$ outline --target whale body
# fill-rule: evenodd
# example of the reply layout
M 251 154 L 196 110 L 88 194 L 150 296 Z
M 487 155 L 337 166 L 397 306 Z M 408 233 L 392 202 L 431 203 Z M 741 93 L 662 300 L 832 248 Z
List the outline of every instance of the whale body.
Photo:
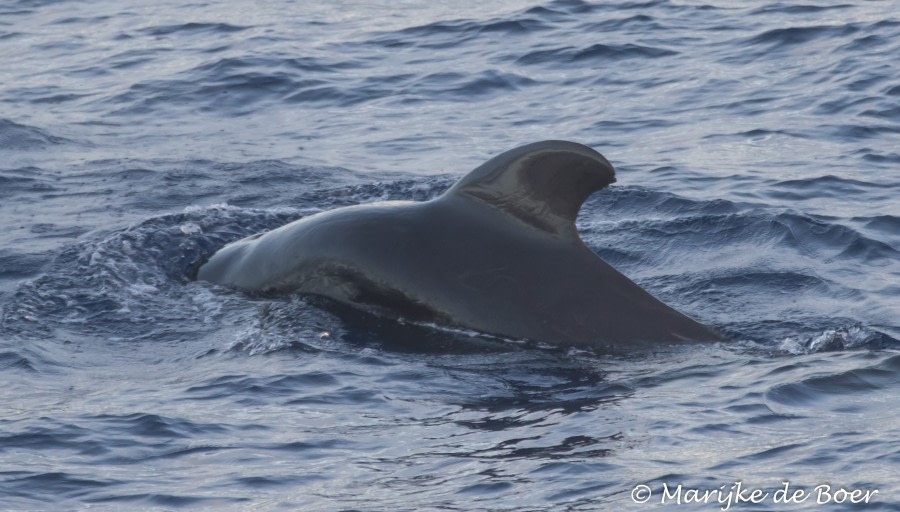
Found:
M 613 167 L 603 156 L 587 146 L 567 141 L 542 141 L 507 151 L 471 171 L 442 195 L 426 202 L 392 201 L 339 208 L 305 217 L 276 229 L 231 243 L 214 254 L 198 271 L 198 279 L 253 292 L 320 295 L 379 315 L 470 329 L 494 335 L 575 345 L 621 347 L 644 343 L 665 343 L 721 340 L 716 332 L 662 303 L 596 255 L 580 240 L 574 223 L 580 207 L 590 195 L 616 181 Z

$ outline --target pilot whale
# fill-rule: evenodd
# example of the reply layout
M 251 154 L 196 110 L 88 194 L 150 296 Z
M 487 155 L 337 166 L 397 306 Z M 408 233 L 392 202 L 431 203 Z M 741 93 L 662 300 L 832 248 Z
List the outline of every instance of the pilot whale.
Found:
M 498 155 L 467 174 L 440 197 L 424 202 L 394 201 L 344 207 L 311 215 L 268 232 L 253 235 L 223 247 L 198 269 L 198 279 L 253 292 L 320 295 L 377 314 L 413 321 L 466 328 L 497 336 L 585 346 L 627 347 L 642 343 L 665 343 L 721 340 L 716 332 L 661 302 L 600 258 L 581 241 L 574 224 L 582 203 L 593 193 L 616 181 L 613 167 L 598 151 L 574 142 L 550 140 L 525 145 Z

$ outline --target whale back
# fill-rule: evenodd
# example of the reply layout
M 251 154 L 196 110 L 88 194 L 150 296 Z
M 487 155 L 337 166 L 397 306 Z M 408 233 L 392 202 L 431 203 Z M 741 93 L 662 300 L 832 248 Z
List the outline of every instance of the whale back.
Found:
M 547 141 L 522 146 L 497 156 L 469 173 L 437 200 L 418 202 L 386 202 L 340 208 L 308 216 L 276 229 L 232 243 L 215 254 L 199 269 L 198 278 L 247 290 L 268 293 L 299 293 L 322 296 L 372 313 L 466 328 L 501 336 L 583 345 L 630 345 L 647 341 L 658 342 L 701 341 L 722 339 L 706 327 L 662 303 L 604 261 L 578 238 L 575 221 L 582 204 L 592 193 L 616 181 L 612 165 L 598 153 L 578 143 Z
M 603 188 L 616 181 L 614 168 L 601 154 L 586 146 L 573 142 L 552 140 L 528 144 L 500 154 L 470 172 L 445 193 L 446 197 L 465 196 L 480 200 L 536 228 L 558 235 L 576 235 L 574 223 L 583 202 L 594 192 Z

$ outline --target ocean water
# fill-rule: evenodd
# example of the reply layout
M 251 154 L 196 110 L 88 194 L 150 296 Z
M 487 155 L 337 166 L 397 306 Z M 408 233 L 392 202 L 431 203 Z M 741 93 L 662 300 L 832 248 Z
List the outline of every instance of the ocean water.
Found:
M 396 2 L 9 0 L 0 4 L 0 510 L 553 510 L 900 510 L 900 23 L 900 5 L 891 1 L 624 1 Z M 617 167 L 618 183 L 590 198 L 577 222 L 584 241 L 600 256 L 668 304 L 728 334 L 732 342 L 613 355 L 364 317 L 304 297 L 260 298 L 189 279 L 192 267 L 232 240 L 329 208 L 386 199 L 430 199 L 491 156 L 521 144 L 549 138 L 580 141 L 602 152 Z M 738 486 L 766 494 L 754 505 L 726 501 Z M 785 504 L 784 485 L 806 497 Z M 698 492 L 720 491 L 704 504 Z

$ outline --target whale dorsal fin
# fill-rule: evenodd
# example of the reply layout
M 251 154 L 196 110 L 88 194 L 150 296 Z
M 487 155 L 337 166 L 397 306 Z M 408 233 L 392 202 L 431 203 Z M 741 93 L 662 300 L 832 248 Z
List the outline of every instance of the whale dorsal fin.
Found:
M 581 205 L 594 192 L 603 188 L 616 181 L 613 167 L 602 155 L 588 147 L 574 142 L 550 140 L 525 145 L 500 154 L 470 172 L 452 187 L 447 193 L 472 197 L 485 202 L 533 226 L 553 234 L 577 234 L 574 223 Z

